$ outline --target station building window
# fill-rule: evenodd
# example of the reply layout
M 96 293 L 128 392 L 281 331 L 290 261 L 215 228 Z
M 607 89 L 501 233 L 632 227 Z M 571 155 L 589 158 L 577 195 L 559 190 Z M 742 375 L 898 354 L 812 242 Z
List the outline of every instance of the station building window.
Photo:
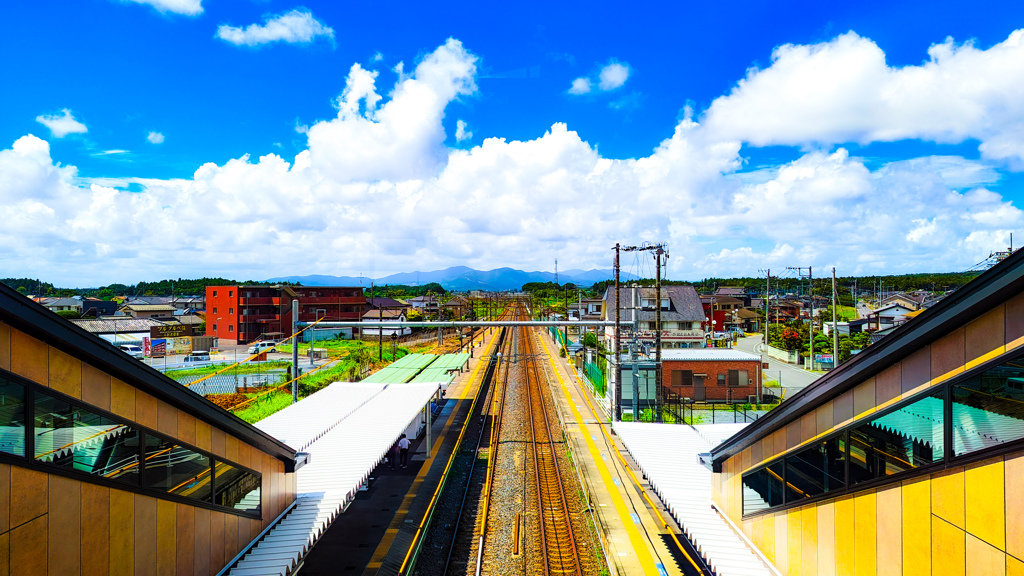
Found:
M 16 465 L 83 477 L 89 481 L 175 499 L 196 502 L 212 509 L 224 509 L 255 517 L 261 514 L 260 499 L 261 475 L 235 464 L 220 460 L 212 455 L 101 411 L 37 385 L 0 371 L 0 454 Z
M 938 386 L 879 415 L 870 417 L 838 431 L 829 439 L 806 446 L 743 475 L 743 513 L 748 514 L 780 506 L 793 504 L 820 495 L 853 488 L 858 484 L 874 482 L 942 464 L 954 463 L 962 456 L 981 457 L 1020 445 L 1024 438 L 1024 353 Z

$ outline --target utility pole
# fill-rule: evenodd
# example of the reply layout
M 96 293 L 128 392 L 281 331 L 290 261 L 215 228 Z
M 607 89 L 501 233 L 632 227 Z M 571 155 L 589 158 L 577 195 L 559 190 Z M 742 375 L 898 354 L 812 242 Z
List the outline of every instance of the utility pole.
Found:
M 833 369 L 835 369 L 838 365 L 839 354 L 837 324 L 838 311 L 837 304 L 836 278 L 835 267 L 832 267 L 832 283 L 833 329 Z
M 631 296 L 633 307 L 633 328 L 630 349 L 630 355 L 632 363 L 632 400 L 633 422 L 640 422 L 639 384 L 639 371 L 638 367 L 639 353 L 639 322 L 638 318 L 639 312 L 638 304 L 639 290 L 638 285 L 634 282 Z
M 292 388 L 293 404 L 298 402 L 298 388 L 297 379 L 299 375 L 298 344 L 299 340 L 296 334 L 298 332 L 299 312 L 299 303 L 298 299 L 292 299 L 292 353 Z
M 613 349 L 614 367 L 614 390 L 613 394 L 614 410 L 614 421 L 621 421 L 621 373 L 619 367 L 620 347 L 620 245 L 618 242 L 614 247 L 615 253 L 613 268 L 614 272 L 615 320 Z
M 809 295 L 810 305 L 809 328 L 809 346 L 810 368 L 812 371 L 814 368 L 814 306 L 813 281 L 813 271 L 811 266 L 806 267 L 787 267 L 788 270 L 796 270 L 801 279 L 803 279 L 803 270 L 807 269 L 807 278 L 809 282 Z
M 655 375 L 655 422 L 662 422 L 661 406 L 662 400 L 663 388 L 661 364 L 661 350 L 662 344 L 661 339 L 662 331 L 661 310 L 662 312 L 661 295 L 661 278 L 662 256 L 668 257 L 662 245 L 658 244 L 655 251 L 656 267 L 656 313 L 655 362 L 656 366 Z

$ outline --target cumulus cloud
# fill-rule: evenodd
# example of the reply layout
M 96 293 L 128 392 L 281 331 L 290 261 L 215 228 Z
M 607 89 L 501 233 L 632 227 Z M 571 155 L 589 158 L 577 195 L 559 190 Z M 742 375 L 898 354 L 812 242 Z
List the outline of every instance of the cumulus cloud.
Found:
M 160 144 L 164 142 L 165 138 L 163 134 L 159 132 L 151 131 L 147 136 L 148 141 L 153 144 Z
M 716 99 L 704 115 L 705 128 L 719 140 L 741 140 L 758 146 L 775 145 L 835 144 L 920 139 L 950 144 L 972 138 L 981 140 L 980 150 L 985 158 L 1007 161 L 1018 169 L 1024 168 L 1024 30 L 1017 30 L 1002 42 L 984 51 L 971 43 L 957 44 L 951 38 L 928 49 L 929 60 L 919 66 L 889 67 L 884 53 L 874 42 L 850 32 L 816 45 L 783 45 L 774 50 L 770 67 L 750 70 L 729 95 Z
M 568 93 L 576 95 L 590 93 L 592 85 L 590 80 L 584 77 L 574 79 Z
M 622 86 L 627 80 L 630 74 L 630 69 L 628 65 L 616 62 L 612 62 L 601 69 L 599 76 L 599 88 L 604 91 L 614 90 Z
M 286 13 L 264 19 L 264 24 L 250 24 L 244 28 L 232 26 L 225 24 L 218 27 L 216 37 L 236 45 L 255 46 L 275 42 L 302 43 L 310 43 L 320 36 L 334 41 L 334 30 L 317 20 L 310 11 L 303 9 L 294 9 Z
M 41 115 L 36 117 L 36 121 L 44 125 L 51 131 L 51 135 L 55 138 L 62 138 L 68 134 L 81 133 L 86 133 L 88 130 L 86 126 L 74 118 L 72 113 L 68 108 L 64 108 L 61 115 Z
M 150 5 L 162 13 L 167 13 L 167 12 L 192 16 L 200 15 L 203 11 L 202 0 L 127 0 L 136 3 Z
M 462 119 L 457 120 L 456 135 L 456 141 L 461 142 L 472 138 L 473 134 L 472 132 L 467 130 L 467 124 Z
M 1024 212 L 990 187 L 1000 174 L 991 161 L 939 155 L 874 165 L 840 147 L 825 149 L 811 146 L 796 160 L 755 172 L 743 172 L 745 136 L 727 136 L 708 117 L 687 114 L 649 155 L 634 159 L 609 159 L 567 126 L 557 122 L 545 133 L 527 141 L 489 138 L 468 149 L 445 148 L 444 115 L 452 102 L 475 93 L 477 57 L 455 40 L 448 40 L 390 87 L 378 87 L 378 73 L 353 64 L 336 101 L 337 116 L 308 126 L 306 148 L 289 160 L 276 154 L 203 164 L 186 180 L 130 179 L 143 190 L 128 192 L 115 179 L 85 181 L 51 157 L 48 143 L 29 134 L 0 152 L 0 210 L 25 216 L 0 231 L 7 268 L 32 276 L 70 275 L 56 280 L 76 284 L 136 280 L 143 261 L 148 276 L 199 274 L 261 278 L 292 270 L 349 275 L 373 268 L 380 273 L 451 266 L 543 268 L 556 257 L 570 252 L 579 268 L 608 267 L 614 242 L 667 241 L 673 249 L 668 272 L 674 278 L 752 274 L 757 268 L 793 265 L 837 266 L 841 274 L 965 269 L 1006 244 L 1010 231 L 1024 226 Z M 167 238 L 187 239 L 168 252 Z M 464 122 L 456 121 L 456 136 L 468 134 Z

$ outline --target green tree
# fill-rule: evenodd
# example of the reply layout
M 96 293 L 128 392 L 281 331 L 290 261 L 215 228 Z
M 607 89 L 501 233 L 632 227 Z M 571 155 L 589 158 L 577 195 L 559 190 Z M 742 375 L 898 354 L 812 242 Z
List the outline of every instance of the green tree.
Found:
M 61 311 L 57 311 L 56 314 L 67 320 L 76 319 L 81 319 L 81 313 L 75 310 L 63 310 Z

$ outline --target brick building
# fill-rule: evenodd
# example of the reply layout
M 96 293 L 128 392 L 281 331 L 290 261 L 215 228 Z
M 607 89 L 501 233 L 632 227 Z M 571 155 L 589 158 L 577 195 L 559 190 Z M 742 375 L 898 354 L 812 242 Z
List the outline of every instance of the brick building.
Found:
M 756 395 L 761 376 L 761 360 L 759 356 L 732 349 L 671 349 L 662 351 L 662 382 L 671 393 L 681 398 L 689 398 L 696 401 L 722 401 L 745 402 L 752 396 Z
M 308 322 L 323 319 L 338 321 L 359 321 L 367 304 L 361 287 L 281 286 L 260 286 L 230 285 L 206 287 L 207 335 L 219 338 L 221 342 L 228 344 L 250 342 L 265 334 L 277 333 L 290 334 L 292 321 L 292 302 L 297 299 L 299 303 L 299 321 Z

